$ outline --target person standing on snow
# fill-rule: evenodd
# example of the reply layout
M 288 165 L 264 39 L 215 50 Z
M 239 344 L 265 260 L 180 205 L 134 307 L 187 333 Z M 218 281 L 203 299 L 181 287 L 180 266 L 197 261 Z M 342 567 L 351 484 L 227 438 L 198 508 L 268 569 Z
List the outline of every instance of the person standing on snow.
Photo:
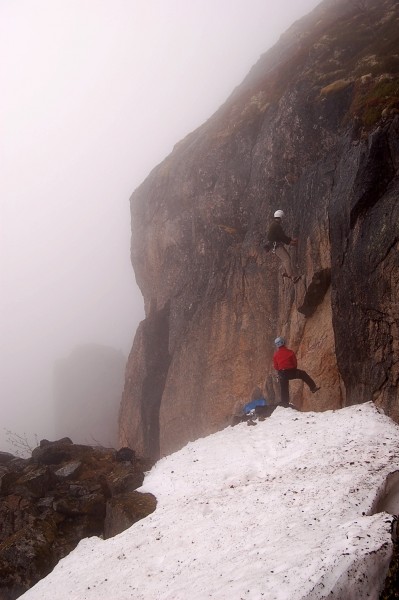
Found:
M 291 261 L 290 255 L 284 246 L 285 245 L 297 246 L 297 239 L 287 236 L 284 231 L 281 222 L 285 215 L 282 210 L 275 211 L 273 221 L 269 228 L 267 237 L 269 245 L 272 247 L 272 251 L 276 254 L 283 264 L 284 271 L 282 277 L 286 277 L 295 283 L 300 279 L 300 276 L 294 276 Z
M 273 364 L 274 368 L 277 372 L 280 385 L 281 397 L 281 401 L 280 405 L 284 407 L 289 407 L 289 381 L 293 379 L 300 379 L 306 383 L 313 394 L 320 389 L 309 375 L 304 371 L 297 368 L 297 359 L 295 353 L 286 347 L 284 338 L 279 336 L 275 340 L 275 345 L 277 349 L 274 354 L 273 359 Z

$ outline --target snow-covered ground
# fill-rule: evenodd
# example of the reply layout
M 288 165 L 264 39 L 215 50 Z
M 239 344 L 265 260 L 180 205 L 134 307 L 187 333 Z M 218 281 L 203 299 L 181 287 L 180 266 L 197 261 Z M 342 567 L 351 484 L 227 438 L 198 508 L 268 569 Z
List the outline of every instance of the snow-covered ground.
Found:
M 189 444 L 180 451 L 159 461 L 146 477 L 142 490 L 155 494 L 159 502 L 156 512 L 110 540 L 91 538 L 83 540 L 74 552 L 60 562 L 51 574 L 22 596 L 24 600 L 229 600 L 313 600 L 324 598 L 339 600 L 377 599 L 388 568 L 392 550 L 391 533 L 392 517 L 385 512 L 374 514 L 377 499 L 383 495 L 388 474 L 399 469 L 399 427 L 369 404 L 322 413 L 302 413 L 279 407 L 270 418 L 251 427 L 243 423 Z

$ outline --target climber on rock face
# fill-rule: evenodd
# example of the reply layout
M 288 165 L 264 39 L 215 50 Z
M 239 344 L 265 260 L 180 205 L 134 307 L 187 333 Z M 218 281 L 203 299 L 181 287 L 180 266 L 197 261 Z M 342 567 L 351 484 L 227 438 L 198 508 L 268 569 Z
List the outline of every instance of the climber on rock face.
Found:
M 275 340 L 275 345 L 277 349 L 274 354 L 273 359 L 273 365 L 275 370 L 277 371 L 281 394 L 281 400 L 280 405 L 284 407 L 289 407 L 289 381 L 293 379 L 300 379 L 306 383 L 313 394 L 320 389 L 309 375 L 304 371 L 297 368 L 297 359 L 295 353 L 286 347 L 284 338 L 279 336 Z
M 297 246 L 297 239 L 287 236 L 284 231 L 281 222 L 285 215 L 282 210 L 275 211 L 273 221 L 269 228 L 267 237 L 269 244 L 272 248 L 273 253 L 275 253 L 281 261 L 284 269 L 283 276 L 289 279 L 295 284 L 300 278 L 300 276 L 294 276 L 291 261 L 290 255 L 284 246 L 285 245 Z

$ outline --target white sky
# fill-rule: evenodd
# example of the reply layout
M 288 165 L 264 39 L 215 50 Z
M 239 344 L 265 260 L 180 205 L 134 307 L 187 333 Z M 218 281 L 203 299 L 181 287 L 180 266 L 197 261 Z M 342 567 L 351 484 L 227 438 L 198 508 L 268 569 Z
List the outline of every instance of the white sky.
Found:
M 129 352 L 137 324 L 143 316 L 142 300 L 130 264 L 130 232 L 129 197 L 153 167 L 171 151 L 175 143 L 206 120 L 220 106 L 253 65 L 289 25 L 319 3 L 315 0 L 189 0 L 1 0 L 0 5 L 0 216 L 1 354 L 0 445 L 3 427 L 51 437 L 51 393 L 53 361 L 82 343 L 102 343 Z
M 244 423 L 189 444 L 180 451 L 159 461 L 147 476 L 140 491 L 152 492 L 159 502 L 156 511 L 121 534 L 106 541 L 93 537 L 82 541 L 74 552 L 60 562 L 51 574 L 21 597 L 25 600 L 203 600 L 316 600 L 327 597 L 331 600 L 378 600 L 392 552 L 391 525 L 393 518 L 385 512 L 373 513 L 373 505 L 385 483 L 388 474 L 399 469 L 399 428 L 389 418 L 379 414 L 373 403 L 332 411 L 317 413 L 299 413 L 290 409 L 277 408 L 272 417 L 250 428 Z M 382 507 L 395 515 L 399 509 L 399 498 L 396 494 L 391 505 Z

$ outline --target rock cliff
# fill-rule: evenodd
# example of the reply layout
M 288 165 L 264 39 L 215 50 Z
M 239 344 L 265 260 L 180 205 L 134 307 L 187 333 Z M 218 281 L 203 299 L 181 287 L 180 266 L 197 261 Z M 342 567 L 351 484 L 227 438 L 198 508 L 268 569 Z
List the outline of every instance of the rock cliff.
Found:
M 323 410 L 373 400 L 398 421 L 399 334 L 398 330 L 399 246 L 398 162 L 399 158 L 399 8 L 396 0 L 325 0 L 308 16 L 294 24 L 259 61 L 222 107 L 203 125 L 176 145 L 172 153 L 152 171 L 131 198 L 133 268 L 145 301 L 146 317 L 139 327 L 128 363 L 119 420 L 121 443 L 153 457 L 172 452 L 193 439 L 211 433 L 227 424 L 237 403 L 247 402 L 255 385 L 263 388 L 270 399 L 275 395 L 272 371 L 273 338 L 281 333 L 297 353 L 300 363 L 322 387 L 322 393 L 313 396 L 298 382 L 291 384 L 292 401 L 303 410 Z M 287 234 L 300 239 L 291 259 L 302 277 L 296 285 L 283 280 L 278 259 L 262 247 L 272 214 L 277 208 L 285 210 Z

